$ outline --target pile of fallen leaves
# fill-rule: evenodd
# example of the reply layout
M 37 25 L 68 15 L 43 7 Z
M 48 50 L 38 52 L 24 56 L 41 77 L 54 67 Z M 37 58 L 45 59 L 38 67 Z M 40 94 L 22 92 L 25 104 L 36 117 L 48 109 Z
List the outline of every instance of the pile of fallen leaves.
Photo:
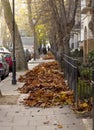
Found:
M 55 59 L 54 55 L 49 51 L 47 53 L 43 58 L 45 60 L 51 59 Z
M 69 91 L 69 90 L 65 83 L 63 78 L 63 74 L 59 71 L 59 66 L 57 62 L 56 61 L 52 61 L 54 62 L 43 63 L 37 66 L 31 70 L 29 71 L 24 75 L 19 77 L 19 81 L 25 83 L 22 88 L 19 88 L 20 92 L 23 93 L 29 93 L 29 95 L 27 99 L 24 99 L 24 104 L 29 106 L 44 107 L 48 107 L 60 105 L 67 104 L 69 104 L 73 102 L 73 91 Z

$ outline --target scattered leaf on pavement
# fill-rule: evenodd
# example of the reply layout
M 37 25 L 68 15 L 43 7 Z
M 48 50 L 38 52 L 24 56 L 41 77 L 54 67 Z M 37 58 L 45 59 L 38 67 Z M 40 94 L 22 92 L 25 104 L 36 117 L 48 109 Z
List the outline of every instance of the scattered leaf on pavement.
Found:
M 63 126 L 59 124 L 56 126 L 60 129 L 64 127 Z

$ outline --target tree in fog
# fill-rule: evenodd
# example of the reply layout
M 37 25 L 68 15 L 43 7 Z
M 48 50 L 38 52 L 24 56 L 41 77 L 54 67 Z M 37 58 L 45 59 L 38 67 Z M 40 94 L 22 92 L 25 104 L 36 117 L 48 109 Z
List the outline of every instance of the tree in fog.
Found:
M 52 12 L 52 18 L 53 18 L 52 22 L 53 30 L 55 30 L 54 35 L 54 36 L 56 39 L 58 43 L 56 43 L 57 45 L 56 50 L 57 48 L 56 53 L 57 51 L 57 55 L 59 58 L 62 53 L 63 52 L 67 54 L 69 54 L 69 48 L 70 32 L 71 32 L 73 27 L 75 23 L 75 18 L 78 2 L 78 0 L 65 0 L 67 1 L 61 0 L 49 0 L 49 4 Z
M 15 21 L 15 47 L 16 61 L 16 66 L 17 70 L 26 70 L 27 69 L 27 65 L 25 57 L 22 43 L 18 28 L 17 24 L 16 23 Z M 4 10 L 4 15 L 6 23 L 10 32 L 12 38 L 13 32 L 13 28 L 11 27 L 13 27 L 12 23 L 13 25 L 12 20 L 13 15 L 12 12 L 11 7 L 9 1 L 10 0 L 1 0 L 2 6 Z

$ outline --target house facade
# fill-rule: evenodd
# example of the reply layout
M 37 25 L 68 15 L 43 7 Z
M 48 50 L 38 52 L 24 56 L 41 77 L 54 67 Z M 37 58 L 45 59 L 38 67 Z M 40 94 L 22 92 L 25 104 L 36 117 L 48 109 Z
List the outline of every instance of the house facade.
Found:
M 75 25 L 71 33 L 70 46 L 72 50 L 79 49 L 77 48 L 81 49 L 82 47 L 83 51 L 83 62 L 84 64 L 88 64 L 88 55 L 90 51 L 94 50 L 94 41 L 92 33 L 88 26 L 91 19 L 91 0 L 79 0 L 79 3 L 77 13 L 75 20 L 76 20 Z
M 80 10 L 81 6 L 81 0 L 79 0 L 77 11 L 75 19 L 75 24 L 71 32 L 70 39 L 70 47 L 73 52 L 74 50 L 79 48 L 80 41 L 81 37 L 81 32 L 80 34 L 81 28 L 81 21 L 80 23 L 81 19 L 81 8 Z
M 88 26 L 91 19 L 91 1 L 89 0 L 81 0 L 81 40 L 83 48 L 83 62 L 84 64 L 88 64 L 88 55 L 90 51 L 94 50 L 94 41 L 91 30 L 89 28 L 89 26 Z

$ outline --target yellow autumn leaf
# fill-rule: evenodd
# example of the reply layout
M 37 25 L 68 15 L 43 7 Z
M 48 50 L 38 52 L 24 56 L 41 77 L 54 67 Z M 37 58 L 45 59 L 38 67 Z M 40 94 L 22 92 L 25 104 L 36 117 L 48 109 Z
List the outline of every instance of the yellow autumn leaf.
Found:
M 72 102 L 72 99 L 68 99 L 65 101 L 69 104 L 73 103 Z
M 88 107 L 88 104 L 87 103 L 83 103 L 82 105 L 84 108 Z
M 66 95 L 67 94 L 63 94 L 62 96 L 61 94 L 62 99 L 65 99 Z
M 59 124 L 56 126 L 60 129 L 64 127 L 63 126 Z

